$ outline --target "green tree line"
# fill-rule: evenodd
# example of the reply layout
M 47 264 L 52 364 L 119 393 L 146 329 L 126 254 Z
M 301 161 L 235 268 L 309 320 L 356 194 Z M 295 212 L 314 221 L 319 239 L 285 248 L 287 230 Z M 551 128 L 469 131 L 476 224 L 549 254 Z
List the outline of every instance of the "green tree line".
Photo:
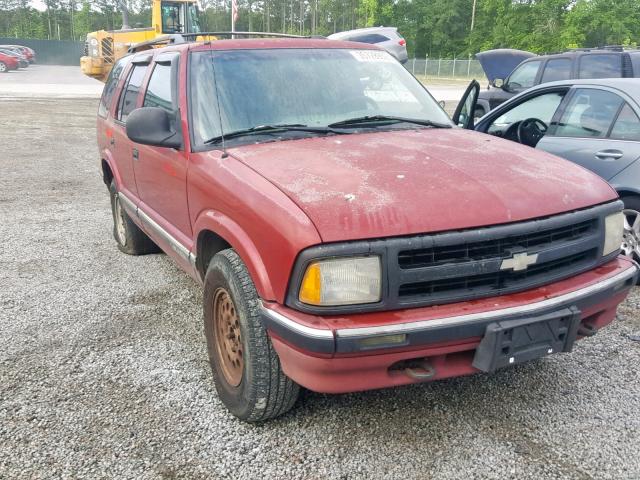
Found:
M 613 44 L 635 46 L 640 39 L 640 0 L 239 0 L 239 19 L 235 26 L 238 30 L 282 32 L 299 34 L 326 35 L 339 31 L 376 25 L 395 26 L 406 39 L 410 56 L 440 58 L 464 57 L 482 50 L 504 47 L 524 49 L 538 53 L 561 51 L 568 48 L 601 46 Z M 129 26 L 149 26 L 151 18 L 151 0 L 44 0 L 38 9 L 28 0 L 0 0 L 0 36 L 27 38 L 83 40 L 88 32 L 101 29 L 119 29 L 123 23 L 122 10 L 127 10 Z M 202 28 L 210 30 L 230 30 L 230 0 L 200 0 Z

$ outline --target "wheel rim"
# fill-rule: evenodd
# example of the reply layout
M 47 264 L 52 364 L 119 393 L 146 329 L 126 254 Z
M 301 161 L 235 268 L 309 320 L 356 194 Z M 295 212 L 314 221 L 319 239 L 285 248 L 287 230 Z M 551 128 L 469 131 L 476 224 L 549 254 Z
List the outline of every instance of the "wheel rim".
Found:
M 0 62 L 0 72 L 4 72 L 6 70 L 6 66 L 5 64 Z
M 631 257 L 640 258 L 640 212 L 630 209 L 623 210 L 624 218 L 624 229 L 622 247 L 621 247 L 624 254 Z
M 115 213 L 114 218 L 116 230 L 116 234 L 121 245 L 126 245 L 126 232 L 125 227 L 124 212 L 121 206 L 118 196 L 116 194 L 115 203 Z
M 213 319 L 215 326 L 216 351 L 218 358 L 218 364 L 221 369 L 225 379 L 230 386 L 237 387 L 242 381 L 244 364 L 242 338 L 238 315 L 230 295 L 225 289 L 219 288 L 216 292 L 214 298 Z

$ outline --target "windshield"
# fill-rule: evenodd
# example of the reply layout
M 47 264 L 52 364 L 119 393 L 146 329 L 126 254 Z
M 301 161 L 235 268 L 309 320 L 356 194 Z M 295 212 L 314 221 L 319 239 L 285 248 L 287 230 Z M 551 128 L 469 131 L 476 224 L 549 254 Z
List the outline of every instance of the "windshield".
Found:
M 200 33 L 198 21 L 198 11 L 194 3 L 162 1 L 161 5 L 162 19 L 162 29 L 163 33 L 171 34 L 176 33 Z
M 197 144 L 219 135 L 263 125 L 291 124 L 321 127 L 352 118 L 367 116 L 394 116 L 451 125 L 448 116 L 415 78 L 410 75 L 395 59 L 385 52 L 373 50 L 321 49 L 265 49 L 210 52 L 194 52 L 191 63 L 191 83 L 194 135 Z M 218 91 L 218 99 L 214 93 L 216 86 Z

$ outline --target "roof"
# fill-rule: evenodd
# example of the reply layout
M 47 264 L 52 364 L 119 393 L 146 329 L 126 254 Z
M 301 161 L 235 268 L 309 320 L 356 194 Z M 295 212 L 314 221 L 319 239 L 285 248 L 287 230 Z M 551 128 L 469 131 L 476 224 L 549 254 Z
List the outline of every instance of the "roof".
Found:
M 289 48 L 296 49 L 366 49 L 379 50 L 380 48 L 374 45 L 352 42 L 313 38 L 241 38 L 237 39 L 232 39 L 218 40 L 203 42 L 190 42 L 171 44 L 165 47 L 154 49 L 154 51 L 163 51 L 170 50 L 175 51 L 190 50 L 194 51 L 207 50 L 233 50 Z
M 397 31 L 397 27 L 392 27 L 379 26 L 375 27 L 369 27 L 363 28 L 344 31 L 334 33 L 330 35 L 329 34 L 329 38 L 333 37 L 346 36 L 355 34 L 366 33 L 371 33 L 383 31 L 387 31 L 391 30 L 393 31 Z
M 605 79 L 575 79 L 544 83 L 533 87 L 522 92 L 518 96 L 525 94 L 525 95 L 534 91 L 551 87 L 562 86 L 603 86 L 616 89 L 625 93 L 636 101 L 640 106 L 640 78 L 607 78 Z

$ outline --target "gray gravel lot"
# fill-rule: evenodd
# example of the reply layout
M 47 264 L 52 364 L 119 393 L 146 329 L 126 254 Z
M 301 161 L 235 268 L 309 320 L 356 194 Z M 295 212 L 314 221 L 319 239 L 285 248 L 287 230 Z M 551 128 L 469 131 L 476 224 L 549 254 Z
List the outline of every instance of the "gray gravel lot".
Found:
M 208 478 L 453 478 L 519 478 L 640 479 L 640 344 L 627 337 L 640 332 L 640 296 L 637 289 L 623 307 L 616 323 L 595 337 L 579 343 L 572 354 L 559 355 L 491 375 L 480 375 L 412 387 L 337 396 L 306 394 L 292 412 L 272 422 L 256 426 L 243 424 L 227 413 L 216 397 L 208 365 L 201 316 L 201 289 L 163 255 L 132 257 L 119 253 L 111 236 L 112 225 L 106 188 L 101 184 L 95 142 L 96 100 L 14 100 L 0 99 L 0 317 L 0 478 Z

